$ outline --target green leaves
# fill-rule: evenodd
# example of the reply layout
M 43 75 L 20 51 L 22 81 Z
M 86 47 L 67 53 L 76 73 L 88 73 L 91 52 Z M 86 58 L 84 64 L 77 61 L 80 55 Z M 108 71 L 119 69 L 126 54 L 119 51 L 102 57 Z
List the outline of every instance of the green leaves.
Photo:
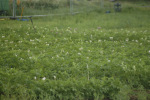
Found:
M 136 95 L 138 95 L 140 99 L 143 96 L 139 93 L 143 93 L 143 95 L 147 95 L 147 92 L 140 92 L 136 94 L 132 91 L 135 89 L 139 89 L 139 87 L 143 87 L 143 91 L 150 88 L 149 84 L 150 76 L 150 59 L 149 32 L 149 28 L 132 28 L 124 29 L 126 28 L 116 29 L 110 28 L 112 24 L 108 24 L 108 28 L 95 28 L 102 25 L 96 25 L 91 21 L 97 22 L 97 19 L 91 19 L 88 24 L 92 23 L 92 27 L 86 26 L 86 16 L 90 17 L 92 15 L 80 15 L 80 17 L 85 16 L 83 23 L 78 24 L 82 26 L 73 25 L 75 19 L 70 16 L 65 16 L 65 22 L 69 22 L 69 28 L 67 23 L 63 23 L 64 26 L 58 25 L 56 19 L 60 21 L 59 25 L 64 20 L 59 20 L 59 18 L 53 18 L 52 23 L 46 22 L 43 23 L 40 19 L 35 19 L 37 26 L 37 33 L 33 33 L 28 22 L 25 24 L 19 22 L 15 23 L 10 21 L 10 24 L 14 23 L 15 25 L 11 27 L 1 25 L 0 33 L 0 94 L 2 98 L 12 98 L 21 99 L 26 97 L 30 99 L 39 99 L 66 100 L 89 99 L 93 100 L 114 99 L 114 100 L 122 98 L 126 100 L 130 98 L 130 93 L 132 98 Z M 78 20 L 79 15 L 75 16 Z M 72 24 L 70 19 L 73 19 Z M 100 22 L 101 19 L 97 17 Z M 17 24 L 20 28 L 16 27 Z M 106 17 L 105 15 L 100 17 Z M 109 18 L 107 15 L 107 19 Z

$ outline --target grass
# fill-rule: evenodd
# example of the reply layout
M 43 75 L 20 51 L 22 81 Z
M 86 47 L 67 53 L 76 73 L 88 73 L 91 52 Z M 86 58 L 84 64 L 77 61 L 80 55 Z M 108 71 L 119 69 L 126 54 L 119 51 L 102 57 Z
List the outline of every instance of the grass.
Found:
M 127 7 L 119 13 L 113 13 L 106 14 L 105 11 L 99 10 L 89 13 L 85 13 L 73 15 L 59 16 L 52 16 L 41 18 L 33 18 L 34 26 L 36 30 L 34 30 L 30 21 L 26 22 L 10 20 L 1 21 L 0 26 L 0 97 L 4 100 L 10 100 L 25 99 L 54 100 L 58 99 L 63 100 L 71 99 L 75 100 L 79 99 L 84 100 L 88 99 L 93 100 L 133 100 L 137 99 L 142 100 L 149 100 L 150 96 L 149 94 L 150 84 L 149 82 L 150 78 L 150 44 L 150 31 L 149 8 L 139 8 Z

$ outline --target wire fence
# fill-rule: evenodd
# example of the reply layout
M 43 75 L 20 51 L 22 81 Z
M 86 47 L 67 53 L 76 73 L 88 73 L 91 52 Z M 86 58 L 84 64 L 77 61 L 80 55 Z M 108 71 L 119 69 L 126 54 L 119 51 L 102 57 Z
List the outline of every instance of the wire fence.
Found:
M 118 2 L 119 1 L 113 0 L 0 0 L 0 17 L 11 17 L 9 16 L 15 17 L 32 16 L 46 16 L 61 15 L 72 14 L 88 12 L 92 11 L 97 10 L 105 11 L 114 9 L 114 4 Z M 124 4 L 125 5 L 127 6 L 125 7 L 130 7 L 130 4 L 125 4 L 125 2 L 122 2 L 121 6 L 123 9 L 123 6 L 125 8 Z M 139 5 L 138 3 L 138 6 L 149 7 L 150 5 Z
M 103 0 L 4 0 L 0 0 L 0 5 L 7 6 L 7 9 L 0 6 L 0 10 L 3 11 L 7 11 L 7 13 L 0 13 L 0 16 L 43 16 L 56 15 L 73 14 L 84 12 L 93 11 L 93 10 L 101 8 L 103 4 Z

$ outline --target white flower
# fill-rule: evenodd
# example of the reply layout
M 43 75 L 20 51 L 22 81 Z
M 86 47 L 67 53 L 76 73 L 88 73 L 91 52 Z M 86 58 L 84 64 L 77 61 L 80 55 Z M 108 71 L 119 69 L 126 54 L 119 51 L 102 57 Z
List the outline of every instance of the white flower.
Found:
M 82 47 L 78 49 L 81 51 L 82 49 L 83 51 L 83 47 Z
M 14 41 L 9 42 L 12 44 L 13 42 Z
M 129 40 L 129 38 L 126 38 L 127 43 Z
M 149 52 L 150 54 L 150 49 Z
M 22 43 L 22 41 L 19 41 L 19 43 Z
M 78 55 L 81 55 L 81 53 L 78 53 Z
M 98 40 L 98 42 L 101 42 L 101 40 Z
M 112 39 L 113 41 L 113 37 L 109 37 L 111 41 Z
M 135 42 L 138 42 L 138 40 L 135 40 Z
M 110 60 L 107 61 L 110 62 Z
M 59 55 L 57 55 L 57 58 L 59 58 Z
M 30 52 L 30 50 L 26 51 L 29 52 Z
M 2 36 L 2 38 L 5 38 L 5 36 Z
M 34 40 L 30 39 L 30 42 L 34 42 Z
M 46 44 L 46 46 L 49 46 L 49 44 Z
M 100 54 L 103 54 L 103 51 L 101 49 Z
M 55 74 L 54 76 L 53 76 L 55 80 L 56 78 Z
M 36 80 L 37 78 L 35 75 L 34 79 Z
M 8 42 L 8 40 L 5 40 L 5 42 Z
M 46 77 L 43 77 L 42 80 L 46 80 Z
M 22 58 L 20 58 L 20 60 L 25 60 Z
M 136 68 L 137 67 L 133 66 L 133 70 L 136 70 Z

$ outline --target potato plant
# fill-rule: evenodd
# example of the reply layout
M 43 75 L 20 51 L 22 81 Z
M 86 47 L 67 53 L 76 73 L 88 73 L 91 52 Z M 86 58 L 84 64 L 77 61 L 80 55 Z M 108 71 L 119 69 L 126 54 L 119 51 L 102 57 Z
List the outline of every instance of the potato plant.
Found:
M 119 14 L 112 14 L 108 15 L 104 14 L 100 15 L 97 11 L 89 14 L 80 14 L 72 16 L 59 16 L 51 18 L 39 19 L 37 18 L 33 19 L 36 32 L 33 28 L 31 22 L 12 21 L 10 20 L 1 21 L 0 26 L 1 26 L 0 31 L 0 95 L 1 99 L 12 100 L 20 99 L 51 100 L 134 100 L 138 98 L 140 100 L 147 100 L 150 98 L 149 94 L 150 84 L 150 40 L 149 17 L 150 13 L 146 12 L 150 10 L 145 10 L 139 13 L 135 12 L 131 13 L 123 12 Z

